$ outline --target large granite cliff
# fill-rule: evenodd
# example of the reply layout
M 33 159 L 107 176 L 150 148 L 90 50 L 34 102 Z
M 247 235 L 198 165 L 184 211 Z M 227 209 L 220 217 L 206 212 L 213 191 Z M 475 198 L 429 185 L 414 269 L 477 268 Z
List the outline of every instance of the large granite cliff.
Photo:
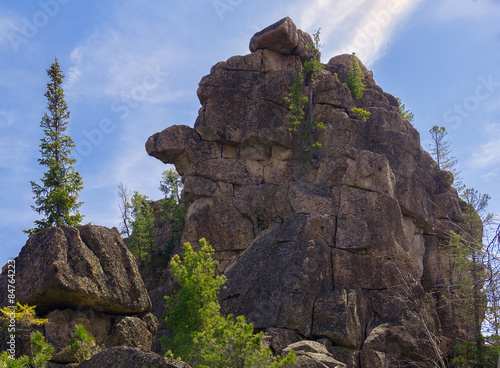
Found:
M 306 147 L 297 133 L 288 129 L 286 97 L 296 74 L 307 59 L 307 45 L 312 43 L 311 36 L 297 28 L 288 17 L 254 35 L 250 43 L 250 55 L 232 57 L 215 65 L 199 84 L 198 96 L 202 106 L 194 126 L 172 126 L 150 137 L 146 145 L 147 152 L 167 164 L 174 164 L 184 183 L 184 196 L 189 204 L 182 241 L 195 242 L 204 236 L 214 246 L 221 270 L 228 278 L 227 288 L 222 292 L 221 301 L 224 312 L 245 315 L 257 329 L 266 330 L 272 347 L 278 351 L 299 340 L 314 340 L 326 346 L 330 355 L 348 367 L 432 366 L 439 352 L 448 353 L 452 334 L 467 334 L 468 327 L 450 323 L 450 313 L 443 301 L 444 291 L 450 283 L 444 246 L 448 230 L 463 220 L 450 174 L 435 170 L 431 156 L 421 148 L 419 134 L 411 124 L 400 117 L 396 98 L 382 90 L 374 81 L 373 74 L 360 63 L 366 86 L 362 99 L 354 100 L 346 83 L 352 55 L 336 56 L 326 63 L 314 90 L 313 111 L 315 120 L 323 122 L 326 128 L 315 137 L 323 147 L 303 168 L 301 157 Z M 366 122 L 360 120 L 352 109 L 358 107 L 372 113 Z M 306 366 L 308 358 L 304 355 L 301 365 Z

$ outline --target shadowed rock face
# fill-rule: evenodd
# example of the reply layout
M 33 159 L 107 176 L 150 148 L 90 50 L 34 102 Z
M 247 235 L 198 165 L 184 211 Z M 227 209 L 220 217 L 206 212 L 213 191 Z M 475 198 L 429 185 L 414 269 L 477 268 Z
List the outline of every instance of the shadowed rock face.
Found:
M 90 359 L 83 362 L 78 366 L 82 368 L 137 368 L 142 367 L 169 368 L 191 368 L 188 364 L 176 360 L 170 359 L 148 351 L 137 348 L 129 347 L 115 347 L 99 354 L 95 355 Z
M 184 180 L 184 196 L 190 202 L 182 240 L 195 242 L 204 236 L 215 247 L 220 270 L 228 277 L 227 287 L 221 294 L 221 304 L 227 313 L 244 314 L 257 328 L 292 331 L 303 338 L 320 341 L 328 346 L 334 357 L 351 367 L 383 367 L 406 361 L 424 361 L 435 353 L 427 343 L 430 334 L 448 339 L 454 328 L 445 324 L 447 311 L 438 311 L 439 294 L 449 281 L 439 241 L 446 236 L 440 227 L 462 221 L 457 195 L 446 175 L 431 168 L 434 160 L 421 148 L 419 134 L 410 123 L 400 118 L 397 100 L 377 86 L 371 73 L 360 63 L 366 86 L 362 99 L 354 101 L 345 83 L 351 60 L 351 55 L 336 56 L 326 64 L 314 89 L 313 120 L 323 122 L 326 128 L 317 132 L 314 138 L 323 145 L 317 156 L 302 168 L 300 164 L 306 145 L 287 125 L 287 106 L 284 100 L 306 54 L 299 51 L 312 40 L 286 18 L 255 35 L 250 44 L 251 54 L 231 58 L 215 65 L 199 84 L 198 96 L 202 106 L 194 127 L 172 126 L 150 137 L 146 144 L 147 153 L 165 162 L 174 164 Z M 367 122 L 360 121 L 351 110 L 354 106 L 372 113 Z

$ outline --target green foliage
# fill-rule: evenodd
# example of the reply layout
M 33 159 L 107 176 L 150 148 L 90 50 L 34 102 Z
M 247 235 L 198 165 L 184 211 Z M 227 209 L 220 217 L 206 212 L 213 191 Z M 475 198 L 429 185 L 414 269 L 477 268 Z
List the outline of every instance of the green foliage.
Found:
M 452 172 L 452 171 L 457 163 L 457 161 L 454 156 L 451 156 L 451 151 L 449 142 L 445 140 L 447 133 L 445 127 L 433 126 L 429 131 L 431 135 L 433 142 L 431 146 L 431 152 L 439 170 L 446 170 Z
M 183 186 L 181 178 L 177 172 L 174 168 L 166 169 L 162 174 L 162 176 L 159 189 L 164 193 L 165 198 L 173 198 L 178 204 L 181 201 L 180 196 Z
M 32 348 L 32 357 L 22 356 L 15 359 L 10 359 L 12 358 L 7 351 L 3 352 L 0 356 L 0 368 L 30 368 L 35 367 L 42 368 L 46 368 L 46 362 L 50 360 L 55 349 L 46 341 L 44 336 L 39 331 L 33 332 L 32 331 L 30 343 Z
M 432 151 L 435 161 L 435 168 L 451 172 L 455 177 L 455 184 L 458 190 L 461 201 L 460 205 L 463 221 L 459 225 L 459 232 L 450 231 L 449 250 L 446 277 L 452 283 L 447 289 L 448 293 L 442 296 L 450 312 L 451 323 L 456 323 L 457 327 L 475 335 L 474 341 L 467 341 L 457 344 L 457 333 L 452 336 L 453 343 L 456 347 L 457 356 L 451 361 L 452 367 L 486 367 L 495 366 L 498 358 L 498 333 L 500 328 L 499 279 L 498 247 L 493 247 L 498 241 L 498 228 L 495 238 L 488 244 L 484 244 L 484 231 L 492 221 L 493 215 L 486 212 L 490 197 L 462 184 L 458 178 L 458 173 L 455 167 L 458 161 L 451 155 L 450 144 L 445 139 L 447 133 L 444 127 L 434 126 L 430 131 L 433 140 Z M 485 331 L 496 333 L 486 338 L 490 340 L 487 344 L 482 334 Z M 493 350 L 495 357 L 492 361 L 488 357 Z
M 247 324 L 244 317 L 240 316 L 235 319 L 230 314 L 226 319 L 220 315 L 220 307 L 217 296 L 220 289 L 226 281 L 225 275 L 216 275 L 217 261 L 213 260 L 214 250 L 205 239 L 200 239 L 199 244 L 199 250 L 195 252 L 189 243 L 184 244 L 182 258 L 178 255 L 174 256 L 171 262 L 171 271 L 180 287 L 174 294 L 174 298 L 166 297 L 165 321 L 173 333 L 173 339 L 161 338 L 162 346 L 170 350 L 167 355 L 184 361 L 198 368 L 214 368 L 237 367 L 246 368 L 263 367 L 278 367 L 291 363 L 297 359 L 292 352 L 284 359 L 272 356 L 271 350 L 261 344 L 262 333 L 253 335 L 253 324 Z
M 4 351 L 0 356 L 0 368 L 28 368 L 29 366 L 30 358 L 27 356 L 22 356 L 15 359 L 11 359 L 11 357 L 7 351 Z
M 399 113 L 400 115 L 403 119 L 408 120 L 413 126 L 414 115 L 411 111 L 407 110 L 405 104 L 403 103 L 402 102 L 400 98 L 396 98 L 398 102 L 399 108 Z
M 313 103 L 314 87 L 324 66 L 320 61 L 321 54 L 319 50 L 321 46 L 319 42 L 320 29 L 313 34 L 314 43 L 307 45 L 308 60 L 304 64 L 303 68 L 297 73 L 293 83 L 290 88 L 288 96 L 284 98 L 289 107 L 289 111 L 287 115 L 289 131 L 296 131 L 301 126 L 300 137 L 304 142 L 308 142 L 309 144 L 305 151 L 306 153 L 303 158 L 304 162 L 311 158 L 311 156 L 321 148 L 321 144 L 314 140 L 315 132 L 319 129 L 325 129 L 324 123 L 313 121 Z M 307 97 L 304 93 L 305 88 L 307 91 Z
M 457 356 L 450 360 L 450 367 L 455 368 L 472 368 L 476 367 L 487 368 L 496 368 L 499 361 L 500 349 L 500 345 L 496 344 L 483 345 L 482 351 L 478 351 L 477 344 L 469 342 L 464 344 L 456 345 L 454 348 Z M 478 338 L 484 343 L 485 339 L 481 334 Z M 493 336 L 497 343 L 498 343 L 499 336 Z
M 88 334 L 86 330 L 82 324 L 80 324 L 75 326 L 75 332 L 72 338 L 68 344 L 71 350 L 77 353 L 78 362 L 85 360 L 90 354 L 90 348 L 94 346 L 95 342 L 93 337 L 88 336 Z
M 371 114 L 370 112 L 365 110 L 361 108 L 352 108 L 351 111 L 356 114 L 357 118 L 365 122 L 367 121 Z
M 130 201 L 128 199 L 130 194 L 121 182 L 118 186 L 118 194 L 121 200 L 120 209 L 122 216 L 122 234 L 129 236 L 128 246 L 130 250 L 143 266 L 150 267 L 158 266 L 159 257 L 168 261 L 174 248 L 180 241 L 182 233 L 186 211 L 180 196 L 183 186 L 181 178 L 174 168 L 163 171 L 159 189 L 164 193 L 165 197 L 155 204 L 144 195 L 135 192 Z M 167 223 L 173 234 L 160 249 L 158 229 L 158 222 Z
M 18 302 L 16 308 L 12 308 L 6 307 L 0 310 L 3 315 L 0 319 L 4 324 L 8 324 L 10 320 L 11 316 L 13 316 L 15 320 L 17 329 L 19 331 L 25 331 L 30 329 L 34 325 L 39 326 L 44 324 L 49 320 L 45 319 L 38 318 L 35 311 L 36 306 L 23 305 Z
M 283 99 L 289 104 L 289 111 L 287 115 L 288 121 L 288 127 L 290 131 L 296 131 L 298 126 L 304 121 L 305 113 L 305 107 L 308 100 L 307 96 L 304 95 L 303 90 L 303 79 L 302 72 L 298 72 L 290 89 L 290 92 L 288 96 Z
M 297 359 L 293 352 L 288 355 L 285 359 L 277 358 L 273 358 L 271 351 L 260 344 L 263 337 L 263 332 L 256 334 L 253 333 L 253 324 L 247 324 L 244 316 L 238 316 L 235 321 L 233 315 L 229 314 L 218 330 L 216 334 L 217 338 L 212 351 L 217 353 L 209 360 L 210 364 L 206 367 L 252 367 L 281 367 L 287 364 L 291 364 Z M 224 349 L 222 355 L 219 351 L 220 347 Z
M 52 358 L 52 353 L 54 352 L 54 348 L 46 341 L 44 336 L 38 331 L 32 333 L 30 343 L 32 347 L 32 357 L 29 362 L 37 367 L 41 367 L 41 368 L 45 367 L 45 363 Z
M 176 202 L 171 198 L 163 198 L 160 203 L 161 216 L 163 220 L 168 222 L 171 226 L 172 234 L 167 243 L 166 247 L 164 251 L 163 257 L 169 260 L 172 252 L 176 245 L 181 241 L 182 233 L 184 226 L 185 221 L 186 211 L 185 207 L 181 204 Z
M 449 266 L 455 275 L 455 280 L 448 296 L 448 302 L 453 304 L 455 317 L 463 323 L 467 322 L 470 326 L 476 323 L 480 323 L 473 320 L 476 309 L 484 310 L 486 307 L 486 298 L 484 292 L 476 289 L 478 280 L 484 280 L 485 275 L 482 267 L 478 265 L 478 249 L 467 241 L 468 235 L 463 236 L 451 230 L 449 245 L 450 252 L 449 257 Z
M 183 186 L 181 178 L 174 168 L 163 171 L 159 189 L 163 192 L 165 196 L 160 203 L 161 216 L 162 220 L 168 222 L 172 228 L 172 235 L 167 244 L 164 254 L 165 258 L 170 259 L 171 254 L 176 245 L 180 242 L 184 225 L 186 210 L 184 206 L 181 202 L 180 194 L 182 190 Z
M 146 196 L 142 195 L 135 191 L 131 199 L 133 222 L 133 231 L 130 237 L 129 249 L 136 258 L 146 266 L 150 263 L 151 257 L 157 250 L 158 245 L 156 229 L 155 228 L 155 220 L 152 208 Z
M 348 72 L 347 79 L 346 83 L 351 93 L 352 97 L 357 100 L 361 99 L 366 86 L 363 81 L 365 76 L 359 65 L 358 60 L 354 53 L 352 53 L 351 60 L 351 67 Z
M 202 358 L 196 356 L 200 354 L 198 344 L 203 343 L 198 340 L 199 335 L 206 327 L 218 327 L 220 307 L 217 299 L 218 291 L 226 281 L 225 276 L 215 276 L 217 262 L 213 258 L 214 250 L 205 239 L 201 239 L 199 252 L 195 252 L 189 243 L 184 244 L 183 250 L 182 261 L 179 255 L 175 255 L 171 262 L 171 270 L 181 289 L 174 292 L 174 298 L 166 297 L 165 321 L 173 333 L 173 340 L 164 339 L 161 340 L 163 346 L 172 351 L 175 357 L 180 357 L 187 362 L 195 362 Z
M 43 117 L 40 125 L 43 129 L 45 137 L 41 139 L 40 150 L 42 158 L 38 159 L 39 164 L 48 168 L 41 180 L 41 185 L 31 181 L 32 190 L 34 194 L 35 204 L 31 209 L 46 217 L 35 221 L 35 227 L 24 231 L 30 235 L 50 226 L 58 226 L 65 224 L 72 226 L 78 226 L 84 217 L 77 211 L 83 202 L 77 202 L 78 194 L 83 188 L 83 181 L 79 173 L 75 171 L 73 166 L 76 160 L 70 157 L 71 151 L 75 146 L 71 136 L 64 134 L 70 115 L 64 97 L 62 85 L 64 77 L 56 59 L 47 72 L 50 79 L 45 96 L 47 100 L 47 105 L 50 115 L 46 113 Z
M 302 72 L 306 79 L 306 85 L 309 87 L 313 87 L 317 81 L 320 73 L 319 73 L 325 66 L 320 62 L 321 52 L 319 51 L 322 46 L 319 42 L 320 38 L 320 28 L 313 34 L 313 43 L 306 46 L 307 49 L 308 59 L 304 64 Z
M 431 153 L 436 163 L 435 167 L 440 170 L 444 170 L 448 171 L 452 173 L 454 177 L 455 188 L 460 192 L 465 188 L 459 176 L 459 172 L 457 169 L 457 164 L 458 162 L 455 157 L 451 155 L 450 143 L 445 140 L 447 133 L 444 127 L 433 126 L 430 130 L 431 137 L 433 142 L 431 145 Z
M 468 204 L 467 208 L 462 213 L 464 217 L 464 221 L 468 226 L 470 230 L 475 229 L 479 229 L 479 231 L 475 231 L 475 242 L 482 242 L 483 229 L 483 225 L 489 224 L 493 219 L 493 214 L 486 212 L 491 198 L 488 194 L 482 194 L 473 188 L 466 188 L 465 185 L 463 190 L 460 194 L 460 198 Z
M 475 341 L 468 341 L 456 346 L 456 356 L 452 361 L 452 367 L 489 367 L 491 362 L 488 357 L 493 348 L 491 344 L 498 345 L 498 339 L 493 336 L 489 336 L 489 344 L 485 344 L 485 340 L 482 334 L 483 328 L 482 324 L 486 311 L 489 316 L 498 316 L 498 306 L 491 300 L 497 296 L 498 281 L 490 277 L 490 273 L 496 269 L 495 265 L 487 255 L 486 247 L 483 243 L 483 225 L 492 219 L 492 215 L 486 212 L 490 196 L 481 194 L 472 188 L 462 190 L 461 196 L 463 221 L 460 234 L 451 230 L 449 246 L 451 251 L 449 257 L 449 278 L 455 281 L 449 291 L 449 300 L 453 313 L 453 317 L 463 325 L 467 326 L 476 336 Z M 495 347 L 496 359 L 498 359 L 498 348 Z

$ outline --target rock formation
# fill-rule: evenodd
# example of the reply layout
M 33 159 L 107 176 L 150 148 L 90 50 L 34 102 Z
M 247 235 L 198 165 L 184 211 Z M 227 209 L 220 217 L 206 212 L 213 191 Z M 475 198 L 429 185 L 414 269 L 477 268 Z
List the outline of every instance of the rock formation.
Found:
M 327 127 L 314 138 L 322 144 L 317 156 L 303 168 L 299 163 L 306 147 L 297 133 L 288 130 L 286 97 L 295 76 L 307 58 L 306 46 L 312 42 L 311 37 L 297 28 L 288 17 L 255 35 L 250 42 L 250 55 L 232 57 L 215 65 L 199 84 L 198 96 L 202 106 L 194 126 L 172 126 L 150 137 L 146 144 L 147 152 L 165 163 L 174 164 L 184 183 L 184 196 L 189 205 L 182 241 L 195 242 L 204 236 L 214 246 L 221 270 L 228 278 L 227 288 L 222 292 L 221 303 L 225 312 L 244 315 L 257 329 L 270 331 L 281 344 L 276 352 L 284 350 L 283 341 L 313 340 L 326 346 L 330 355 L 322 354 L 323 359 L 343 362 L 339 366 L 355 367 L 430 366 L 437 353 L 433 341 L 440 341 L 441 350 L 447 353 L 449 337 L 461 326 L 450 326 L 449 311 L 439 306 L 441 293 L 449 283 L 441 242 L 447 235 L 443 230 L 462 220 L 457 195 L 447 174 L 434 169 L 432 157 L 421 147 L 419 134 L 411 124 L 400 117 L 397 99 L 375 84 L 372 73 L 360 63 L 366 88 L 360 101 L 353 99 L 346 83 L 352 55 L 336 56 L 326 63 L 314 91 L 314 118 Z M 356 107 L 369 111 L 371 115 L 365 123 L 351 110 Z M 301 359 L 306 360 L 318 352 L 313 349 L 304 351 Z
M 346 368 L 346 364 L 340 362 L 334 359 L 332 355 L 323 344 L 312 341 L 300 341 L 290 345 L 283 350 L 283 354 L 287 354 L 291 350 L 293 350 L 297 356 L 297 361 L 289 367 L 291 368 L 322 368 L 326 367 L 331 368 Z
M 178 361 L 166 358 L 154 353 L 137 348 L 120 346 L 111 348 L 104 352 L 95 355 L 90 359 L 83 362 L 77 367 L 84 368 L 140 368 L 144 367 L 165 368 L 191 368 L 188 364 Z
M 31 236 L 15 261 L 16 270 L 15 283 L 16 290 L 15 301 L 22 304 L 37 305 L 36 311 L 49 321 L 42 327 L 44 336 L 56 349 L 51 362 L 60 364 L 75 363 L 76 356 L 67 346 L 75 331 L 75 324 L 83 324 L 90 336 L 94 337 L 96 345 L 93 353 L 114 346 L 128 346 L 150 349 L 157 332 L 157 319 L 152 313 L 148 313 L 151 308 L 151 302 L 138 271 L 135 259 L 124 244 L 121 236 L 116 228 L 110 229 L 98 226 L 87 225 L 76 228 L 63 225 L 59 227 L 50 227 Z M 0 278 L 0 296 L 3 304 L 7 299 L 7 275 L 3 272 Z M 21 350 L 21 340 L 16 354 L 21 355 L 28 352 Z

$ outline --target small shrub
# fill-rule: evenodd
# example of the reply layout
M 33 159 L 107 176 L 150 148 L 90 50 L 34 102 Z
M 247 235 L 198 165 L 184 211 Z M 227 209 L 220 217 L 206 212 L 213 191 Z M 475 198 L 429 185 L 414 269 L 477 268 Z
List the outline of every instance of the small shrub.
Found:
M 8 324 L 12 316 L 15 320 L 17 329 L 24 331 L 28 329 L 33 325 L 39 326 L 44 324 L 49 320 L 45 319 L 37 318 L 35 310 L 36 306 L 30 306 L 26 304 L 24 305 L 17 303 L 17 308 L 12 308 L 6 307 L 0 310 L 3 315 L 0 319 L 1 322 L 3 319 L 3 324 Z
M 45 368 L 47 363 L 52 357 L 52 353 L 54 352 L 54 348 L 46 341 L 44 336 L 38 331 L 31 333 L 31 338 L 30 343 L 32 347 L 32 356 L 23 356 L 13 359 L 13 356 L 7 351 L 2 352 L 0 356 L 0 368 L 28 368 L 32 367 Z
M 359 65 L 359 64 L 354 52 L 351 57 L 351 67 L 348 72 L 347 81 L 346 83 L 351 92 L 352 97 L 357 100 L 361 99 L 366 86 L 363 81 L 365 76 Z
M 305 115 L 305 107 L 308 100 L 307 96 L 303 95 L 303 80 L 302 73 L 298 72 L 290 89 L 290 94 L 283 99 L 289 104 L 289 112 L 287 113 L 288 125 L 288 129 L 291 131 L 296 131 L 298 126 L 301 124 L 304 119 Z
M 365 122 L 367 121 L 371 114 L 370 112 L 365 110 L 361 108 L 354 108 L 350 110 L 356 114 L 357 118 Z
M 284 99 L 288 106 L 289 111 L 287 115 L 288 123 L 288 129 L 291 131 L 297 131 L 298 127 L 301 127 L 299 134 L 302 141 L 307 142 L 308 145 L 302 158 L 302 165 L 304 168 L 308 160 L 321 148 L 321 144 L 315 140 L 315 135 L 319 129 L 325 129 L 324 123 L 314 121 L 313 116 L 313 105 L 314 87 L 320 76 L 320 73 L 324 66 L 320 61 L 321 54 L 319 50 L 321 46 L 319 42 L 320 29 L 313 34 L 314 43 L 307 45 L 308 59 L 304 64 L 303 68 L 297 73 L 288 95 Z M 305 88 L 307 91 L 307 97 L 304 93 Z
M 95 342 L 94 343 L 94 338 L 90 337 L 82 324 L 80 324 L 75 326 L 76 329 L 72 339 L 70 340 L 68 344 L 71 350 L 77 353 L 77 358 L 79 362 L 85 360 L 90 354 L 90 348 L 94 346 Z
M 399 108 L 399 113 L 401 117 L 409 122 L 413 125 L 414 125 L 413 120 L 414 122 L 414 115 L 411 111 L 407 110 L 405 104 L 403 103 L 402 102 L 400 98 L 396 98 L 398 102 Z

